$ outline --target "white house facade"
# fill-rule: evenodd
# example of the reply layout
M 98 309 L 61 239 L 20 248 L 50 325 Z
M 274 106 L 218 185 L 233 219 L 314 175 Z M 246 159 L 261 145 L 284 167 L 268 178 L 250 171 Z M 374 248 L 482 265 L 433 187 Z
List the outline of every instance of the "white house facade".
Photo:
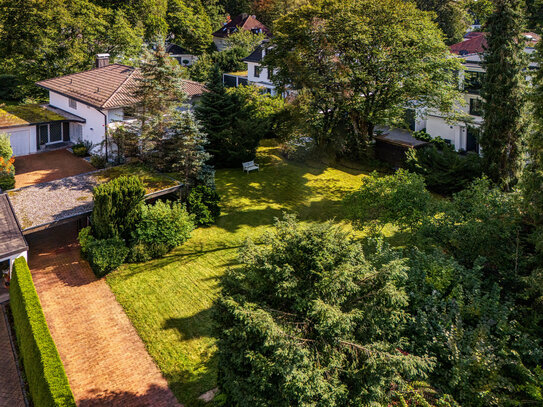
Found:
M 485 33 L 477 32 L 467 33 L 466 39 L 460 43 L 450 46 L 451 52 L 461 58 L 465 69 L 460 75 L 459 82 L 464 94 L 465 104 L 459 108 L 468 115 L 469 120 L 462 122 L 450 122 L 446 120 L 446 116 L 438 111 L 425 111 L 425 130 L 431 137 L 440 137 L 454 146 L 456 150 L 480 152 L 478 141 L 481 126 L 483 122 L 482 113 L 483 100 L 480 95 L 485 73 L 482 63 L 483 53 L 486 48 L 486 40 Z M 538 35 L 533 33 L 525 33 L 526 44 L 525 51 L 530 54 L 534 52 L 535 45 L 540 39 Z M 535 65 L 531 64 L 530 68 L 535 69 Z M 527 78 L 531 76 L 528 71 Z

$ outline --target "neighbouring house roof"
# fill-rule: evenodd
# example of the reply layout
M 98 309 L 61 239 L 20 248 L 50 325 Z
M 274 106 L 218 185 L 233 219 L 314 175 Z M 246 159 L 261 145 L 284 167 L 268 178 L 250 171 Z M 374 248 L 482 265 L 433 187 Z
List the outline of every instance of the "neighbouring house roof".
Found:
M 483 53 L 487 47 L 486 32 L 471 32 L 466 35 L 464 41 L 454 44 L 449 47 L 451 53 L 459 55 L 466 55 L 479 53 Z M 538 34 L 530 32 L 523 33 L 526 40 L 526 47 L 534 47 L 541 38 Z
M 97 108 L 104 109 L 108 109 L 132 106 L 138 102 L 134 94 L 137 84 L 137 80 L 140 76 L 139 69 L 125 65 L 119 64 L 112 64 L 104 67 L 91 69 L 91 70 L 50 79 L 37 82 L 37 85 L 49 90 L 80 101 Z M 182 80 L 185 84 L 185 90 L 190 97 L 200 96 L 204 91 L 204 85 L 194 81 Z
M 73 121 L 84 122 L 86 120 L 57 108 L 48 105 L 28 104 L 24 105 L 4 106 L 0 108 L 0 128 L 5 128 L 25 126 L 35 124 L 59 121 Z
M 247 57 L 242 60 L 245 62 L 249 62 L 258 63 L 262 62 L 262 60 L 264 56 L 264 46 L 261 44 Z
M 225 38 L 236 32 L 240 29 L 257 33 L 261 32 L 267 35 L 268 37 L 271 36 L 271 31 L 265 25 L 258 21 L 254 15 L 240 14 L 234 18 L 218 30 L 211 34 L 215 37 L 221 38 Z
M 23 236 L 20 226 L 15 215 L 15 213 L 7 195 L 8 194 L 0 194 L 0 258 L 8 257 L 27 251 L 28 247 L 27 243 Z
M 184 48 L 176 44 L 171 43 L 166 46 L 165 51 L 170 54 L 173 55 L 191 55 L 191 52 Z
M 207 91 L 205 85 L 205 84 L 199 82 L 188 80 L 183 80 L 184 90 L 187 94 L 189 98 L 199 97 L 200 96 Z

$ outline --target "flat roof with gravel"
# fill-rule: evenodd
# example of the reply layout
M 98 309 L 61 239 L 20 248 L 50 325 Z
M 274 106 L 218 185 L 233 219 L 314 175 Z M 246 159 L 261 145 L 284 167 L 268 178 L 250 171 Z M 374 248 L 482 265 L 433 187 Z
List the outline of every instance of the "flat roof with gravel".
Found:
M 92 211 L 93 203 L 93 187 L 123 175 L 135 175 L 141 178 L 145 186 L 148 198 L 172 192 L 180 188 L 181 184 L 177 181 L 165 175 L 153 171 L 140 163 L 124 165 L 73 176 L 53 181 L 29 186 L 13 190 L 7 192 L 18 220 L 24 233 L 34 232 L 55 224 L 60 224 L 72 219 L 86 215 Z

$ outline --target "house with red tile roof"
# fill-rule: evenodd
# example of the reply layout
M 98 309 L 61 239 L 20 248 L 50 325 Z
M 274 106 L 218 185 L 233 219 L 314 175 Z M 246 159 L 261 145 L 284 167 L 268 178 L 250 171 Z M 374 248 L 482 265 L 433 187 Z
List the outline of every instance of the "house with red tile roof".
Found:
M 264 33 L 267 37 L 271 37 L 271 31 L 266 26 L 256 19 L 255 15 L 249 15 L 244 13 L 239 15 L 232 19 L 228 19 L 221 28 L 213 33 L 213 40 L 219 52 L 227 49 L 227 38 L 231 35 L 242 30 L 249 31 L 255 34 Z
M 478 138 L 479 134 L 479 129 L 483 121 L 482 114 L 482 105 L 483 101 L 480 95 L 482 84 L 485 74 L 485 70 L 483 66 L 484 55 L 487 46 L 486 33 L 482 32 L 469 32 L 465 37 L 463 41 L 450 46 L 450 52 L 462 61 L 465 70 L 461 72 L 459 80 L 464 93 L 465 105 L 461 108 L 470 118 L 470 122 L 450 123 L 441 112 L 433 111 L 426 111 L 425 124 L 426 131 L 430 136 L 443 138 L 458 150 L 472 151 L 479 152 Z M 524 49 L 527 54 L 535 52 L 535 46 L 541 39 L 537 33 L 527 32 L 523 34 L 526 44 Z M 530 70 L 538 68 L 535 63 L 530 63 Z M 527 73 L 527 78 L 531 74 Z
M 49 103 L 43 106 L 33 105 L 0 108 L 0 133 L 8 133 L 15 155 L 20 156 L 42 151 L 51 147 L 64 145 L 82 140 L 92 142 L 95 146 L 105 141 L 107 128 L 113 123 L 126 120 L 126 109 L 134 106 L 138 102 L 133 93 L 140 73 L 137 68 L 120 64 L 109 64 L 109 54 L 98 54 L 96 62 L 96 67 L 87 71 L 39 81 L 37 85 L 49 91 Z M 183 83 L 190 102 L 193 103 L 199 99 L 206 88 L 203 84 L 185 79 Z

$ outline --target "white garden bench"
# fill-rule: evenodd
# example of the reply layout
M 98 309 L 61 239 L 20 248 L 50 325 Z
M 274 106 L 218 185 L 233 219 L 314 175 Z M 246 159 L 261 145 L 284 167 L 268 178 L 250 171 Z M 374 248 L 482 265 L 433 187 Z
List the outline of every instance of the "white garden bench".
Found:
M 259 171 L 259 165 L 254 163 L 254 161 L 248 161 L 250 162 L 246 162 L 242 163 L 243 171 L 247 172 L 247 174 L 251 171 L 255 170 Z

